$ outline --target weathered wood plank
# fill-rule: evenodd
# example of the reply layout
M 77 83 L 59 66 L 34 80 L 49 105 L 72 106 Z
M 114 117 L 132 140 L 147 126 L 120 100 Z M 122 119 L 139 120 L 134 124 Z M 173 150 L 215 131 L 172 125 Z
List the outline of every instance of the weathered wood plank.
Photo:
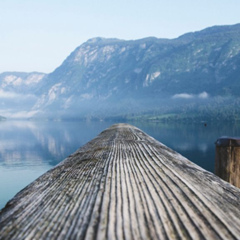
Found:
M 215 160 L 215 174 L 224 180 L 239 188 L 240 188 L 240 138 L 228 137 L 222 137 L 218 139 L 217 139 L 216 143 Z
M 195 239 L 239 239 L 240 233 L 240 190 L 199 167 L 136 128 L 126 124 L 118 124 L 109 128 L 54 168 L 43 175 L 15 196 L 0 213 L 0 239 Z

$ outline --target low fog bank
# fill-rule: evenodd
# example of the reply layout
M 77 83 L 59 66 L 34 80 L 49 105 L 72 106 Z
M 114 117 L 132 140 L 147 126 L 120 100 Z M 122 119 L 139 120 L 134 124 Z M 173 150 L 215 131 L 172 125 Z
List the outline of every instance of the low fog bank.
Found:
M 88 120 L 99 120 L 116 119 L 123 120 L 146 119 L 156 119 L 160 120 L 173 119 L 178 120 L 182 118 L 210 120 L 236 120 L 240 119 L 240 111 L 238 107 L 240 103 L 240 98 L 232 97 L 210 96 L 207 92 L 203 92 L 195 94 L 187 93 L 181 93 L 170 96 L 156 96 L 152 97 L 141 95 L 140 97 L 132 96 L 123 96 L 99 97 L 95 97 L 88 99 L 81 96 L 71 96 L 71 98 L 57 98 L 52 101 L 45 101 L 34 95 L 29 94 L 23 95 L 11 92 L 0 92 L 0 98 L 1 106 L 0 115 L 10 119 L 33 119 L 64 120 L 77 120 L 81 119 Z

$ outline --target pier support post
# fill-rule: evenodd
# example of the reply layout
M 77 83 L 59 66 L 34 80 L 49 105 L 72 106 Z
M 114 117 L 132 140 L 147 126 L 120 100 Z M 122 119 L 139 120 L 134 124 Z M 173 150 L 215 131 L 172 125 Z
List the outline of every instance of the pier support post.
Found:
M 216 144 L 215 166 L 215 172 L 217 176 L 237 187 L 240 188 L 240 138 L 224 137 L 220 137 L 222 138 L 217 139 Z

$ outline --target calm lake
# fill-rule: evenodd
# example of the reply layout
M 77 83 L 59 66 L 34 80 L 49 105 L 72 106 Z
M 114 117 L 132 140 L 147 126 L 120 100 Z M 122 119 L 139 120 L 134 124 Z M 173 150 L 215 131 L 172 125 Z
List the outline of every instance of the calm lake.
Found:
M 102 131 L 113 124 L 113 122 L 56 122 L 10 121 L 0 122 L 0 209 L 19 191 L 38 177 L 57 164 L 84 144 L 96 136 Z M 228 123 L 209 124 L 206 126 L 200 123 L 196 124 L 177 124 L 147 123 L 136 122 L 131 123 L 156 139 L 188 158 L 188 159 L 209 171 L 214 172 L 215 144 L 216 139 L 222 136 L 240 136 L 240 125 Z

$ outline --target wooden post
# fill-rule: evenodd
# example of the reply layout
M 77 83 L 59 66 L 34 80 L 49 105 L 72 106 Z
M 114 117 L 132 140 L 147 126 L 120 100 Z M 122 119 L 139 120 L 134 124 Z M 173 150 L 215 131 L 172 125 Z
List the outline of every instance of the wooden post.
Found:
M 92 240 L 99 239 L 113 240 L 117 239 L 164 240 L 184 239 L 201 240 L 220 240 L 232 239 L 239 240 L 240 232 L 240 189 L 224 181 L 215 175 L 199 167 L 182 156 L 146 134 L 139 129 L 127 124 L 118 124 L 110 127 L 55 167 L 40 177 L 16 195 L 0 212 L 0 240 L 12 240 L 33 239 L 37 240 L 48 239 L 54 240 L 83 239 Z
M 220 137 L 216 142 L 216 146 L 215 165 L 215 172 L 217 176 L 237 187 L 240 188 L 240 138 L 224 137 Z

